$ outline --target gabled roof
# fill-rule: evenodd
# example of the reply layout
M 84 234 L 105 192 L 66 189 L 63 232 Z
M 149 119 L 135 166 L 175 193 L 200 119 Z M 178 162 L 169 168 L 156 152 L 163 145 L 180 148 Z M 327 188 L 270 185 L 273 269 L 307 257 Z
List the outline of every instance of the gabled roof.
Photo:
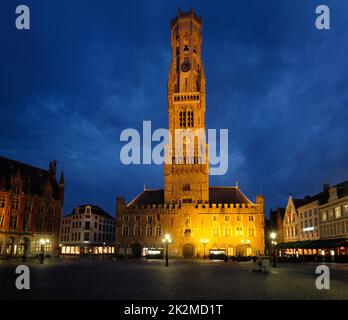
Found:
M 216 186 L 212 186 L 214 187 L 209 187 L 209 203 L 218 204 L 252 204 L 252 203 L 243 193 L 238 187 Z
M 68 217 L 79 213 L 76 213 L 76 209 L 78 208 L 81 213 L 84 212 L 86 207 L 89 206 L 91 207 L 91 213 L 100 216 L 112 219 L 114 219 L 114 217 L 113 217 L 104 210 L 98 206 L 90 204 L 83 204 L 85 205 L 81 205 L 74 208 L 71 213 L 65 216 L 66 217 Z
M 298 199 L 294 198 L 292 199 L 294 204 L 294 205 L 296 209 L 296 210 L 300 207 L 308 203 L 313 202 L 311 201 L 307 201 L 310 199 Z
M 8 191 L 12 190 L 11 189 L 11 178 L 16 177 L 18 173 L 22 183 L 22 191 L 28 194 L 40 196 L 44 195 L 43 194 L 44 188 L 49 181 L 53 188 L 53 198 L 58 200 L 59 191 L 58 184 L 55 178 L 56 177 L 52 177 L 49 171 L 10 159 L 4 157 L 0 157 L 0 189 Z
M 242 193 L 238 187 L 216 186 L 218 187 L 209 187 L 209 203 L 214 204 L 252 204 L 252 202 Z M 154 205 L 164 205 L 164 189 L 146 189 L 133 199 L 128 205 L 129 206 Z
M 338 189 L 337 190 L 337 194 L 338 198 L 342 198 L 343 197 L 348 196 L 348 180 L 344 181 L 331 187 L 329 187 L 325 190 L 313 196 L 308 197 L 303 199 L 297 199 L 293 199 L 295 204 L 295 201 L 296 200 L 297 202 L 295 205 L 297 210 L 298 206 L 299 207 L 306 205 L 315 201 L 318 201 L 320 206 L 321 205 L 327 203 L 329 199 L 329 189 L 334 188 Z
M 160 205 L 164 204 L 164 190 L 162 189 L 146 189 L 142 192 L 131 201 L 128 205 L 129 206 L 152 205 L 152 204 L 156 205 Z

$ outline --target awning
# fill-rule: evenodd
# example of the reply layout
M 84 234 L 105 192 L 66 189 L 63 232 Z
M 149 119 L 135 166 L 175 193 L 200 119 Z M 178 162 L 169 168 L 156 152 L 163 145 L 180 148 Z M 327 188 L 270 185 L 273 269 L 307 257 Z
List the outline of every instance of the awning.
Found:
M 284 242 L 279 244 L 275 246 L 277 249 L 325 249 L 339 247 L 348 247 L 348 239 L 344 239 L 340 238 L 342 239 L 334 239 L 316 240 L 312 240 L 289 242 Z

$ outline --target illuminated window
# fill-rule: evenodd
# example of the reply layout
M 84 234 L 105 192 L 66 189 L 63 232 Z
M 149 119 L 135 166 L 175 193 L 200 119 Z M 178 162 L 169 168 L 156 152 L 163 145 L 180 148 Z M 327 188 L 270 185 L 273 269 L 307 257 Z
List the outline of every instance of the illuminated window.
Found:
M 226 226 L 225 229 L 225 236 L 231 236 L 231 228 L 228 226 Z
M 185 128 L 186 126 L 186 112 L 184 111 L 180 111 L 179 114 L 179 118 L 180 122 L 179 120 L 180 127 L 181 127 Z
M 151 226 L 147 226 L 146 229 L 146 236 L 151 237 L 152 237 L 153 233 L 153 228 Z
M 219 231 L 218 227 L 214 227 L 212 231 L 213 236 L 218 236 L 219 235 Z
M 242 227 L 237 227 L 236 230 L 236 236 L 243 236 L 243 231 Z
M 141 230 L 140 226 L 135 226 L 134 231 L 134 235 L 138 237 L 141 236 Z
M 334 217 L 334 212 L 332 208 L 328 210 L 328 219 L 333 219 Z
M 123 226 L 122 231 L 122 235 L 124 236 L 128 236 L 129 234 L 129 227 L 127 226 Z
M 341 218 L 341 208 L 342 207 L 339 206 L 335 207 L 335 218 L 338 219 L 336 218 Z
M 155 231 L 155 235 L 157 236 L 161 236 L 161 226 L 156 226 Z
M 187 123 L 188 127 L 194 127 L 194 115 L 193 111 L 188 111 L 187 114 L 187 121 L 188 119 Z
M 327 212 L 325 211 L 326 212 L 322 212 L 322 220 L 323 222 L 327 221 Z

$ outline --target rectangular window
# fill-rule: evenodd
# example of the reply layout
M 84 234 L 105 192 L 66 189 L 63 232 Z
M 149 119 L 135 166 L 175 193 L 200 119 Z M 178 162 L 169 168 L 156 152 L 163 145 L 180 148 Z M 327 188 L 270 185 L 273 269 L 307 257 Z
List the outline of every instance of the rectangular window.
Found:
M 342 207 L 338 206 L 336 207 L 335 208 L 335 217 L 336 219 L 341 218 L 341 208 Z
M 231 236 L 231 229 L 228 227 L 226 227 L 225 230 L 225 236 Z
M 249 216 L 249 221 L 253 221 L 254 220 L 253 216 Z
M 322 213 L 322 220 L 323 222 L 327 221 L 327 212 L 325 211 L 323 212 Z
M 90 223 L 91 222 L 87 221 L 85 223 L 85 230 L 89 230 L 90 228 Z
M 156 229 L 156 236 L 161 236 L 161 226 L 157 226 Z
M 333 219 L 334 217 L 334 213 L 332 208 L 328 210 L 328 219 Z
M 18 217 L 16 216 L 11 216 L 10 219 L 10 227 L 12 228 L 16 228 L 17 226 Z
M 6 204 L 6 198 L 2 197 L 0 197 L 0 208 L 4 208 Z
M 89 241 L 90 237 L 90 233 L 88 232 L 84 232 L 84 241 Z
M 146 236 L 151 237 L 152 237 L 152 227 L 150 226 L 149 225 L 146 229 Z
M 19 207 L 19 199 L 13 199 L 12 202 L 12 210 L 17 211 L 18 211 Z

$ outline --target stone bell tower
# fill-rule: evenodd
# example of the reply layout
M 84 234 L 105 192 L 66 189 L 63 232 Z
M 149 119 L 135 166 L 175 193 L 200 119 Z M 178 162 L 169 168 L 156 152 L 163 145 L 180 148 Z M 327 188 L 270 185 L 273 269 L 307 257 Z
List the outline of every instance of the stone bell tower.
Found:
M 202 60 L 202 22 L 200 17 L 196 16 L 193 10 L 184 13 L 179 10 L 177 17 L 171 21 L 171 38 L 172 58 L 168 82 L 168 97 L 169 131 L 171 135 L 171 143 L 165 147 L 165 159 L 164 170 L 165 188 L 164 195 L 166 203 L 178 202 L 185 203 L 204 203 L 209 201 L 209 189 L 208 185 L 209 175 L 208 147 L 205 134 L 205 78 Z

